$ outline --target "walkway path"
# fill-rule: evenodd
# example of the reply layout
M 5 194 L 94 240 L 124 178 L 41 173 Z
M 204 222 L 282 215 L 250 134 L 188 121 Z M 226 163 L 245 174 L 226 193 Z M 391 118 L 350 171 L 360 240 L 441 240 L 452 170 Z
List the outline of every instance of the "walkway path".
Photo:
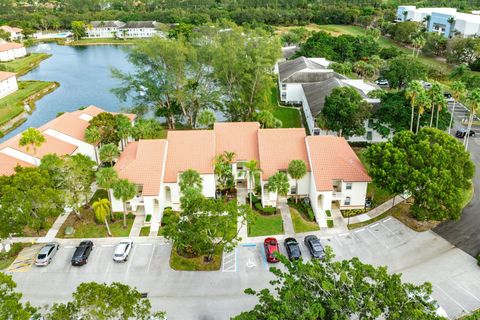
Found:
M 71 210 L 69 212 L 65 211 L 64 213 L 57 217 L 56 221 L 54 223 L 45 236 L 43 237 L 38 238 L 37 242 L 42 243 L 53 242 L 56 237 L 61 227 L 64 223 L 70 214 Z
M 145 219 L 145 216 L 143 215 L 135 215 L 135 218 L 132 227 L 130 231 L 129 237 L 136 237 L 140 236 L 141 228 L 143 227 L 143 223 Z
M 237 227 L 239 231 L 239 237 L 243 240 L 241 241 L 246 241 L 248 237 L 248 230 L 246 222 L 242 220 L 244 219 L 239 218 L 237 222 Z M 241 188 L 237 187 L 237 200 L 239 205 L 243 205 L 246 204 L 247 199 L 246 199 L 248 194 L 246 188 Z
M 405 197 L 405 199 L 402 195 L 398 195 L 393 198 L 389 200 L 367 212 L 350 218 L 349 220 L 349 224 L 353 224 L 367 221 L 377 217 L 390 209 L 395 205 L 397 205 L 405 200 L 409 198 L 410 197 Z
M 294 237 L 295 233 L 291 216 L 288 204 L 286 198 L 281 198 L 279 201 L 279 206 L 281 213 L 283 222 L 284 232 L 287 236 L 290 235 Z

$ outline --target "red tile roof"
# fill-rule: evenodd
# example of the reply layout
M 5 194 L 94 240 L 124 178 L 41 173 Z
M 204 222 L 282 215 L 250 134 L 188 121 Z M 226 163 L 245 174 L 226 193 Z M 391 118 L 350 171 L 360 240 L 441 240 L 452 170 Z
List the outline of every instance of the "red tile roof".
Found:
M 85 141 L 84 135 L 85 131 L 89 124 L 89 122 L 81 119 L 73 113 L 65 113 L 39 128 L 43 131 L 50 128 L 67 135 L 82 141 Z
M 94 117 L 99 114 L 105 112 L 109 112 L 93 105 L 91 105 L 81 110 L 77 110 L 72 112 L 72 114 L 79 116 L 83 114 L 86 114 L 92 116 L 90 117 Z M 123 114 L 128 117 L 131 121 L 135 120 L 136 116 L 135 114 L 125 113 L 121 113 L 122 114 Z M 115 114 L 113 115 L 121 114 L 117 112 L 110 112 L 110 113 Z
M 360 160 L 344 138 L 332 136 L 308 136 L 306 140 L 317 192 L 318 191 L 329 191 L 333 190 L 333 180 L 342 180 L 346 182 L 370 182 L 371 180 Z
M 23 31 L 23 29 L 15 27 L 13 27 L 6 25 L 2 25 L 4 26 L 0 26 L 0 30 L 1 29 L 7 32 L 12 33 L 18 33 Z
M 167 136 L 168 148 L 164 182 L 177 182 L 177 174 L 190 169 L 195 170 L 201 174 L 213 174 L 213 161 L 215 154 L 215 138 L 213 130 L 186 130 L 184 131 L 169 131 Z
M 9 147 L 16 150 L 35 157 L 41 159 L 44 155 L 53 153 L 60 156 L 63 155 L 68 155 L 72 154 L 77 148 L 77 146 L 63 141 L 44 133 L 45 141 L 40 147 L 36 148 L 36 154 L 30 146 L 28 152 L 26 146 L 24 147 L 19 146 L 19 141 L 21 137 L 21 134 L 18 134 L 0 145 L 0 150 L 4 147 Z
M 16 74 L 11 72 L 0 71 L 0 81 L 2 81 L 16 76 Z
M 160 192 L 160 187 L 163 177 L 163 172 L 165 155 L 167 148 L 167 141 L 163 139 L 161 140 L 141 140 L 129 143 L 119 158 L 114 167 L 120 177 L 128 180 L 132 182 L 143 186 L 143 190 L 142 194 L 146 196 L 158 196 Z
M 9 42 L 3 42 L 5 43 L 0 43 L 0 52 L 8 51 L 9 50 L 16 49 L 24 47 L 23 45 L 19 43 Z
M 2 153 L 0 153 L 0 176 L 5 175 L 9 176 L 10 175 L 14 174 L 15 172 L 14 168 L 19 165 L 23 167 L 29 167 L 33 166 L 33 165 L 29 163 L 15 158 Z
M 235 152 L 237 160 L 258 160 L 258 143 L 257 132 L 261 125 L 257 122 L 239 122 L 235 123 L 229 122 L 224 123 L 214 123 L 215 141 L 215 154 L 221 154 L 225 151 Z
M 263 172 L 262 175 L 262 179 L 266 180 L 280 170 L 286 170 L 291 160 L 303 160 L 307 167 L 307 171 L 310 171 L 307 153 L 305 143 L 305 138 L 306 136 L 304 128 L 286 128 L 284 129 L 262 129 L 258 130 L 258 139 L 260 166 Z

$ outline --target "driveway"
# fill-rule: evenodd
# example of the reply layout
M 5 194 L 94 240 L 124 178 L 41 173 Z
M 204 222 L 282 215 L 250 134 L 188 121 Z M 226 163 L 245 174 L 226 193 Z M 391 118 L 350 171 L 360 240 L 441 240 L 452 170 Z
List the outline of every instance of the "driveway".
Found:
M 462 213 L 461 219 L 457 221 L 450 221 L 443 223 L 433 230 L 454 245 L 475 257 L 480 251 L 480 176 L 480 127 L 476 126 L 474 129 L 477 137 L 470 139 L 469 146 L 471 157 L 476 166 L 475 177 L 473 178 L 475 191 L 474 197 L 467 207 L 465 207 Z M 456 107 L 455 117 L 457 121 L 467 116 L 461 107 L 458 112 Z M 461 125 L 457 124 L 455 129 L 462 127 Z M 452 134 L 454 134 L 456 130 L 452 130 Z
M 232 253 L 227 255 L 223 260 L 225 264 L 220 271 L 210 272 L 179 272 L 171 270 L 168 263 L 171 246 L 158 240 L 136 242 L 128 262 L 119 264 L 112 261 L 113 245 L 97 242 L 87 265 L 82 267 L 72 267 L 69 262 L 74 250 L 74 245 L 64 244 L 50 265 L 44 268 L 32 267 L 28 271 L 12 273 L 20 291 L 24 293 L 24 298 L 39 306 L 56 302 L 68 301 L 77 285 L 85 281 L 107 282 L 119 281 L 137 287 L 139 291 L 147 293 L 155 310 L 166 310 L 169 319 L 226 319 L 252 307 L 256 302 L 256 298 L 243 294 L 245 288 L 261 289 L 267 286 L 272 277 L 268 270 L 269 266 L 266 262 L 261 241 L 258 237 L 255 242 L 242 244 Z M 362 261 L 376 265 L 387 265 L 391 272 L 403 273 L 403 280 L 416 283 L 430 281 L 434 287 L 434 297 L 452 318 L 480 307 L 480 275 L 474 259 L 432 232 L 416 233 L 393 218 L 387 218 L 370 226 L 353 231 L 334 235 L 327 235 L 321 232 L 316 232 L 323 244 L 331 246 L 339 259 L 348 259 L 355 256 L 359 257 Z M 308 252 L 303 243 L 303 236 L 297 236 L 304 258 L 309 259 Z M 286 254 L 282 238 L 280 249 L 282 253 Z

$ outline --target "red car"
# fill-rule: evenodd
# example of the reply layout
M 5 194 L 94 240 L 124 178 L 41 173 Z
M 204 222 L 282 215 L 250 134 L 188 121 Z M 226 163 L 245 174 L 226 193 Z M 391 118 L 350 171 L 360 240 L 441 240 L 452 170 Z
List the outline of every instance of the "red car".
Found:
M 274 253 L 277 252 L 279 253 L 279 245 L 277 239 L 273 238 L 274 237 L 269 237 L 264 240 L 264 247 L 267 261 L 270 263 L 276 263 L 280 261 L 275 257 Z

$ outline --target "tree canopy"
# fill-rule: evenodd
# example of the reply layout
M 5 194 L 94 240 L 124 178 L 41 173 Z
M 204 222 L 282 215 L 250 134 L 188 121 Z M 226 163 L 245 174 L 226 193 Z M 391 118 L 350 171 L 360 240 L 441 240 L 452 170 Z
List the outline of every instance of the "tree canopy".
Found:
M 367 103 L 355 89 L 351 87 L 336 87 L 332 92 L 325 100 L 324 108 L 322 109 L 321 116 L 324 120 L 327 129 L 337 132 L 341 136 L 349 137 L 355 135 L 362 135 L 365 133 L 364 122 L 369 118 L 371 106 Z
M 28 302 L 24 304 L 20 301 L 22 297 L 22 294 L 14 291 L 16 287 L 16 283 L 12 279 L 12 275 L 7 275 L 0 271 L 0 319 L 27 320 L 34 319 L 38 316 L 37 309 L 31 306 Z
M 391 141 L 373 145 L 366 151 L 365 155 L 369 165 L 369 172 L 376 184 L 395 194 L 407 191 L 413 196 L 412 214 L 419 220 L 436 220 L 459 219 L 461 211 L 462 190 L 469 188 L 474 172 L 474 166 L 468 153 L 464 151 L 463 146 L 453 137 L 437 129 L 431 128 L 423 128 L 416 134 L 406 130 L 395 135 Z
M 269 269 L 276 278 L 270 282 L 274 289 L 274 293 L 269 289 L 263 289 L 257 292 L 251 289 L 244 290 L 248 294 L 258 296 L 259 302 L 252 310 L 244 312 L 232 319 L 238 320 L 246 320 L 279 319 L 294 320 L 301 319 L 308 320 L 337 319 L 341 320 L 356 319 L 422 319 L 427 320 L 442 319 L 436 315 L 436 308 L 433 302 L 429 300 L 432 290 L 431 284 L 414 285 L 409 283 L 402 283 L 400 274 L 390 274 L 386 267 L 376 267 L 363 263 L 356 257 L 349 260 L 335 261 L 331 248 L 327 246 L 325 258 L 312 260 L 306 263 L 300 260 L 291 262 L 285 256 L 278 256 L 285 270 L 274 267 Z
M 419 60 L 410 56 L 402 55 L 389 60 L 385 68 L 381 72 L 381 76 L 389 81 L 390 87 L 395 88 L 402 88 L 406 86 L 409 82 L 413 80 L 424 79 L 426 75 L 426 72 L 423 64 L 418 61 Z

